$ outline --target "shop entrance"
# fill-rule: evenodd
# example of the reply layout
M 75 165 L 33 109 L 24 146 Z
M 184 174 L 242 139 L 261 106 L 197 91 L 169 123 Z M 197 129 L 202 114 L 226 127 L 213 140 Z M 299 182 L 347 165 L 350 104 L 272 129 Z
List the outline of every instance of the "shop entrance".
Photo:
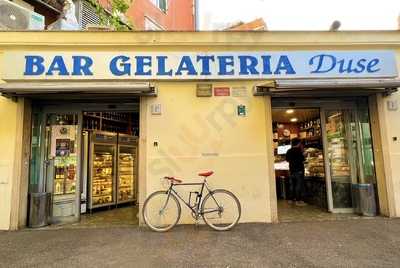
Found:
M 278 199 L 278 215 L 281 221 L 302 220 L 308 220 L 324 218 L 336 218 L 360 212 L 360 201 L 358 193 L 361 187 L 367 187 L 369 193 L 373 195 L 371 200 L 375 200 L 376 184 L 371 134 L 367 99 L 361 98 L 354 99 L 344 99 L 340 101 L 327 99 L 309 100 L 304 99 L 288 100 L 273 99 L 273 108 L 272 112 L 273 120 L 276 183 Z M 296 198 L 296 179 L 291 179 L 289 171 L 289 164 L 286 160 L 286 152 L 299 140 L 305 157 L 304 166 L 304 183 L 300 183 L 301 201 L 306 202 L 290 202 Z M 367 209 L 372 215 L 377 207 L 376 202 L 370 203 Z
M 34 104 L 33 109 L 32 134 L 32 148 L 30 186 L 30 192 L 48 192 L 51 196 L 51 203 L 50 222 L 53 224 L 78 222 L 89 225 L 110 224 L 138 224 L 137 213 L 138 181 L 137 176 L 138 158 L 139 114 L 139 98 L 133 100 L 129 103 L 95 104 L 91 103 L 77 103 L 66 106 L 61 103 L 43 104 Z

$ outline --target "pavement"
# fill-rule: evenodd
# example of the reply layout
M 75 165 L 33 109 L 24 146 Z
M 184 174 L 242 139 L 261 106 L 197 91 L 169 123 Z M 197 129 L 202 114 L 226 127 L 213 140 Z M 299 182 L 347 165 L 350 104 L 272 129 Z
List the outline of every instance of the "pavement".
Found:
M 0 267 L 400 267 L 400 220 L 381 218 L 370 219 L 272 224 L 241 224 L 227 232 L 214 232 L 206 226 L 197 227 L 192 225 L 178 226 L 166 233 L 154 233 L 145 228 L 133 227 L 75 228 L 36 230 L 25 230 L 14 232 L 0 232 Z

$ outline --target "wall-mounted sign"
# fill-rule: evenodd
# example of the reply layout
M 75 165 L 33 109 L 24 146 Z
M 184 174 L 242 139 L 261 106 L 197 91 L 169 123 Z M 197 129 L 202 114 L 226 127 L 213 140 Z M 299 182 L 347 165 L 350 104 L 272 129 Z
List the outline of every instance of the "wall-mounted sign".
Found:
M 37 51 L 15 52 L 5 52 L 2 64 L 11 68 L 4 68 L 2 80 L 31 79 L 99 79 L 103 80 L 112 79 L 156 79 L 160 80 L 183 79 L 195 79 L 199 80 L 208 79 L 232 79 L 311 78 L 358 78 L 381 77 L 397 77 L 396 61 L 394 51 L 368 50 L 364 51 L 296 51 L 284 52 L 271 51 L 247 52 L 160 52 L 156 53 L 146 52 L 71 52 L 45 52 Z
M 196 92 L 196 96 L 199 97 L 211 97 L 212 95 L 212 84 L 197 84 Z
M 76 125 L 55 125 L 51 127 L 51 140 L 52 138 L 51 146 L 51 150 L 50 154 L 52 157 L 57 156 L 68 156 L 75 153 L 75 149 L 74 149 L 76 137 L 77 127 Z
M 246 106 L 244 105 L 239 105 L 238 104 L 237 109 L 238 116 L 242 116 L 242 117 L 246 116 Z
M 214 87 L 214 96 L 230 96 L 230 87 Z
M 234 97 L 246 97 L 248 96 L 248 92 L 246 87 L 232 87 L 232 88 L 231 92 L 232 91 L 231 95 Z

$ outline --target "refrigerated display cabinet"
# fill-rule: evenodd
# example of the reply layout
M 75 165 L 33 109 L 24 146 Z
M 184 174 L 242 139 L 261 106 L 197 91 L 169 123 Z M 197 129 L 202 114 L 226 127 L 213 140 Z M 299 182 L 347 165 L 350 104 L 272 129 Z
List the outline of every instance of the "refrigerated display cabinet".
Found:
M 117 149 L 117 133 L 102 132 L 96 131 L 91 134 L 90 145 L 89 176 L 90 186 L 89 190 L 90 198 L 89 209 L 113 205 L 116 205 L 116 173 L 117 161 L 116 157 Z
M 120 204 L 134 201 L 136 200 L 137 170 L 137 137 L 124 134 L 118 134 L 118 158 L 117 193 L 117 204 Z

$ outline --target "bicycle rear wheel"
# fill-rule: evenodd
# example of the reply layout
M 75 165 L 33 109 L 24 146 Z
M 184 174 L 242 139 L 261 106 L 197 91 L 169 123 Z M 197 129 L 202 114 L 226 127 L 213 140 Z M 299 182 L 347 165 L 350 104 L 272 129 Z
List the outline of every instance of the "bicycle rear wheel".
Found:
M 204 198 L 201 209 L 203 218 L 206 224 L 215 230 L 220 231 L 224 231 L 232 229 L 238 222 L 240 218 L 241 214 L 241 206 L 239 201 L 237 197 L 232 193 L 226 190 L 222 189 L 218 189 L 211 192 Z
M 170 194 L 166 191 L 158 191 L 151 194 L 146 200 L 143 206 L 143 218 L 148 227 L 157 232 L 165 232 L 169 230 L 175 226 L 178 222 L 180 218 L 181 212 L 181 207 L 179 202 L 176 197 L 172 194 Z

